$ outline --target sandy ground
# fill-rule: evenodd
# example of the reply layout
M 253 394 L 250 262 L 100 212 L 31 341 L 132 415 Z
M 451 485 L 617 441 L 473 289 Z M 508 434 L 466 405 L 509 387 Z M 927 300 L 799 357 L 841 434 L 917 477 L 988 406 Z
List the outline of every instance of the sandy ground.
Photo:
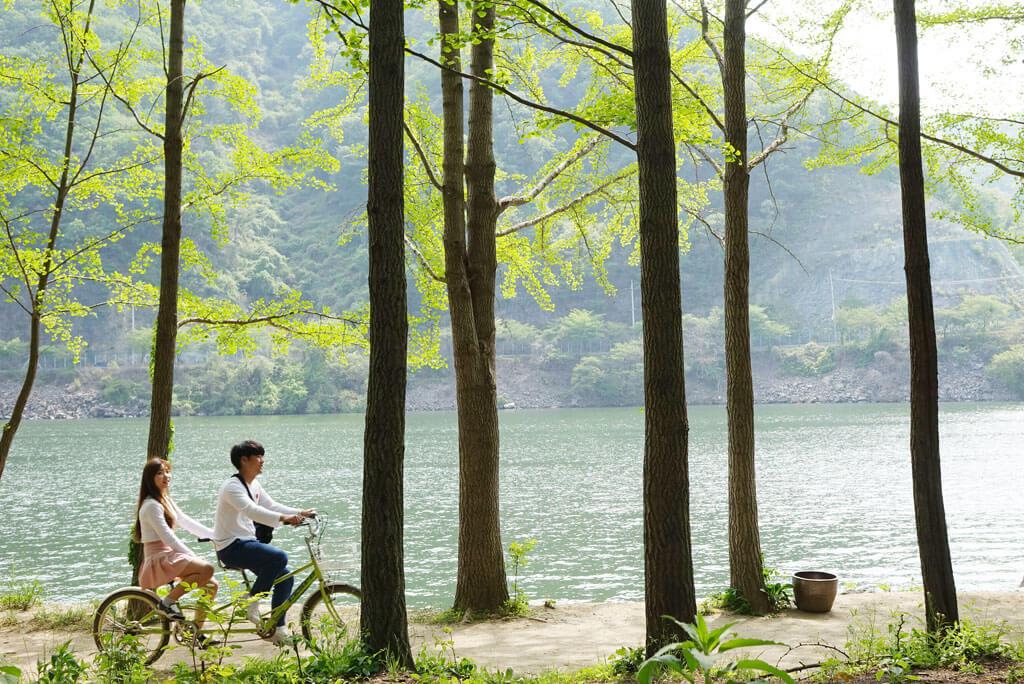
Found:
M 456 657 L 467 657 L 490 669 L 512 669 L 517 673 L 536 674 L 551 669 L 570 670 L 603 663 L 621 646 L 640 646 L 644 631 L 643 605 L 639 603 L 559 604 L 553 609 L 538 607 L 531 618 L 453 625 L 449 636 L 440 626 L 411 623 L 410 635 L 415 652 L 424 645 L 434 648 L 442 641 L 453 639 Z M 826 644 L 843 648 L 851 628 L 862 630 L 873 625 L 883 633 L 896 611 L 923 616 L 922 594 L 876 592 L 839 595 L 830 614 L 814 614 L 791 610 L 774 617 L 756 618 L 716 615 L 708 619 L 714 624 L 738 620 L 733 630 L 742 636 L 769 639 L 799 648 L 763 647 L 751 653 L 771 662 L 781 661 L 784 667 L 819 661 L 824 650 L 812 644 Z M 0 659 L 17 664 L 25 670 L 34 670 L 36 661 L 69 639 L 79 654 L 91 654 L 95 651 L 90 634 L 83 632 L 30 631 L 18 626 L 0 628 Z M 961 615 L 983 622 L 1005 622 L 1013 640 L 1024 638 L 1024 591 L 996 593 L 960 593 Z M 276 649 L 263 641 L 245 641 L 237 657 L 275 655 Z M 174 662 L 188 660 L 187 650 L 179 649 L 165 655 L 158 663 L 159 670 L 167 671 Z

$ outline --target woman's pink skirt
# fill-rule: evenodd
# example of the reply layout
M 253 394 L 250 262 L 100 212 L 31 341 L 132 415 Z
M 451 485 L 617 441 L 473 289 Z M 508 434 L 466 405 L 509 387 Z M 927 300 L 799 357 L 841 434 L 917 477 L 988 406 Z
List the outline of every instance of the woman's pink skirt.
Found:
M 148 589 L 154 589 L 160 586 L 171 582 L 180 575 L 195 557 L 175 551 L 162 541 L 144 543 L 144 559 L 139 572 L 139 586 Z

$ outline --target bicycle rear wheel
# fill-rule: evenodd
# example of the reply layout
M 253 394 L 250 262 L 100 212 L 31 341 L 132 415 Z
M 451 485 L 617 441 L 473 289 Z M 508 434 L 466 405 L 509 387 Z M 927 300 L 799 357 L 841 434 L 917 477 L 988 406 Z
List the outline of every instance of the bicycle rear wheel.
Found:
M 102 651 L 137 651 L 148 666 L 161 656 L 170 636 L 170 623 L 167 617 L 158 610 L 158 599 L 152 592 L 131 588 L 114 591 L 102 601 L 95 613 L 92 632 L 97 648 Z
M 361 591 L 353 586 L 336 582 L 329 582 L 321 590 L 316 590 L 306 601 L 303 606 L 300 620 L 303 637 L 311 649 L 316 650 L 323 646 L 357 638 L 359 634 Z

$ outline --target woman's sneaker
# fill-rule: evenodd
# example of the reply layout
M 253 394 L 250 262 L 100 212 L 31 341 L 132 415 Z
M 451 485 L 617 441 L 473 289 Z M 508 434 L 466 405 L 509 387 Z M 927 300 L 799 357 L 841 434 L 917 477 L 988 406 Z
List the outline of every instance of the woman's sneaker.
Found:
M 167 618 L 173 621 L 184 621 L 185 618 L 180 608 L 177 604 L 177 602 L 171 603 L 167 603 L 164 599 L 159 602 L 158 608 Z

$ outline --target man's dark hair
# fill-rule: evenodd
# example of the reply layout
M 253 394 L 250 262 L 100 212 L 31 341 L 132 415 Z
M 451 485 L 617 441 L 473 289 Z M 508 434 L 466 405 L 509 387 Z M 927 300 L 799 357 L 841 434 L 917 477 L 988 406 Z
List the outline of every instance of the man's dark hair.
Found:
M 230 452 L 230 457 L 232 465 L 238 470 L 240 469 L 241 461 L 243 457 L 259 455 L 261 456 L 265 454 L 264 448 L 259 442 L 252 440 L 246 440 L 233 446 Z

